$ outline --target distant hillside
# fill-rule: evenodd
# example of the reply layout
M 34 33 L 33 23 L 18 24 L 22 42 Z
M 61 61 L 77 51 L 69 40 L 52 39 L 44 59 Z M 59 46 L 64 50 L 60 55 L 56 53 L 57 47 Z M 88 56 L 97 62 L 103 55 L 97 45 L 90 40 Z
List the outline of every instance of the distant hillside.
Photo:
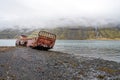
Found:
M 94 39 L 120 39 L 120 28 L 116 28 L 118 27 L 114 28 L 110 27 L 112 28 L 95 28 L 89 27 L 85 28 L 83 27 L 81 28 L 57 28 L 53 30 L 50 30 L 57 35 L 57 39 L 66 39 L 79 40 Z
M 55 33 L 57 35 L 57 39 L 64 39 L 79 40 L 94 39 L 120 39 L 120 27 L 113 27 L 115 28 L 111 27 L 99 28 L 87 27 L 71 28 L 69 28 L 65 27 L 67 28 L 62 28 L 46 29 L 42 29 L 43 30 L 49 31 Z M 37 30 L 41 30 L 41 29 L 33 30 L 29 31 L 31 30 L 25 29 L 20 29 L 22 30 L 16 29 L 6 29 L 1 31 L 0 32 L 0 38 L 2 39 L 6 39 L 10 38 L 9 39 L 17 37 L 22 34 L 29 35 L 30 35 L 31 38 L 31 35 L 30 34 L 32 33 L 35 34 L 33 33 L 37 34 L 35 33 L 39 31 Z
M 16 38 L 20 35 L 23 34 L 28 35 L 32 32 L 31 31 L 25 28 L 23 29 L 19 29 L 15 28 L 17 29 L 8 28 L 7 29 L 1 30 L 0 33 L 0 39 L 9 39 Z

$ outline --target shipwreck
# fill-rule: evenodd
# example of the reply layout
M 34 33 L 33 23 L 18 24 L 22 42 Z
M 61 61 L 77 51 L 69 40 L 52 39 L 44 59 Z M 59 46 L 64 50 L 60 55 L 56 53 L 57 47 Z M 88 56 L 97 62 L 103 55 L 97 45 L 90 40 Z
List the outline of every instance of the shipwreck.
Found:
M 29 47 L 37 49 L 46 50 L 52 49 L 54 46 L 56 39 L 56 35 L 52 33 L 44 31 L 42 31 L 38 32 L 38 34 L 36 36 L 29 38 L 25 35 L 21 35 L 16 41 L 16 46 L 22 46 Z

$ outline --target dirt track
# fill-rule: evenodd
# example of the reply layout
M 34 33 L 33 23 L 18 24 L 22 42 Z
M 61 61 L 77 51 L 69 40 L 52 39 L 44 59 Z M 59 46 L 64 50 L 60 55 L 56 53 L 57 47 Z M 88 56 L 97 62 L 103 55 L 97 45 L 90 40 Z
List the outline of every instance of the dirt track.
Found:
M 72 55 L 70 55 L 66 53 L 57 52 L 53 51 L 44 51 L 36 50 L 29 48 L 23 48 L 17 47 L 19 48 L 12 48 L 11 50 L 5 51 L 0 51 L 0 80 L 110 80 L 108 79 L 115 80 L 120 80 L 120 63 L 112 62 L 114 61 L 109 61 L 98 59 L 94 59 L 85 57 L 81 57 L 78 59 L 77 59 Z

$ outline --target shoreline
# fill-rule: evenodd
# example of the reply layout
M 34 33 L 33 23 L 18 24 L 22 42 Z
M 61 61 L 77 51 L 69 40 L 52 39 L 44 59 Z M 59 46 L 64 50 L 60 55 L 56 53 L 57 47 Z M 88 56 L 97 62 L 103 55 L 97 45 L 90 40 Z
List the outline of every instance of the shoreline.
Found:
M 13 46 L 7 46 L 1 47 L 0 45 L 0 52 L 4 52 L 12 49 L 16 47 Z
M 7 79 L 8 76 L 11 79 L 17 80 L 18 79 L 36 80 L 40 79 L 41 80 L 49 80 L 47 79 L 54 80 L 59 80 L 57 79 L 64 80 L 84 80 L 103 79 L 101 80 L 108 79 L 120 79 L 120 63 L 115 62 L 113 61 L 109 61 L 101 59 L 95 58 L 84 57 L 80 56 L 81 57 L 77 58 L 72 54 L 65 53 L 54 51 L 45 51 L 37 50 L 29 48 L 23 47 L 14 47 L 16 48 L 12 48 L 7 51 L 0 52 L 0 64 L 1 72 L 2 76 L 0 76 L 0 79 Z M 7 72 L 9 73 L 6 73 Z

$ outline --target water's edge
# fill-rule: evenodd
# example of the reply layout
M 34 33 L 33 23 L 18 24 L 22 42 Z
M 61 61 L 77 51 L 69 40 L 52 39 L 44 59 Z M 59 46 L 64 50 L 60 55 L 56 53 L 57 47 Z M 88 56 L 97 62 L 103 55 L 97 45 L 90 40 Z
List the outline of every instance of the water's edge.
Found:
M 112 61 L 120 62 L 120 41 L 108 40 L 110 41 L 102 40 L 57 40 L 53 49 L 51 50 L 54 51 L 58 51 L 70 54 L 74 54 L 74 55 L 79 57 L 80 56 L 88 57 L 99 58 L 107 60 Z M 17 40 L 13 39 L 8 40 L 4 39 L 0 39 L 0 47 L 6 46 L 8 47 L 12 46 L 13 48 L 15 45 L 15 41 Z

